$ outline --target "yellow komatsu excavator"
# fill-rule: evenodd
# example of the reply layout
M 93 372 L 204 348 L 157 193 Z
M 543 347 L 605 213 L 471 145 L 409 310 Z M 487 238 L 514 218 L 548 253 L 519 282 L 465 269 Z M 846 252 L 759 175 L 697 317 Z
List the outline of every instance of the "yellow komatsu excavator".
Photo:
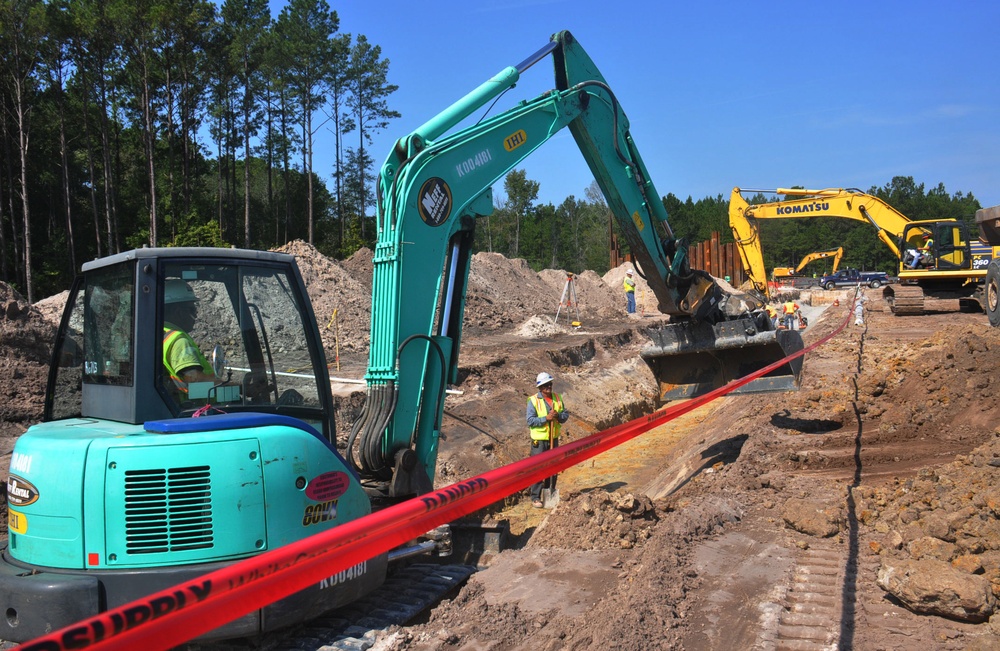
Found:
M 835 273 L 839 267 L 839 265 L 844 253 L 843 246 L 838 248 L 829 250 L 812 252 L 804 256 L 796 267 L 775 267 L 772 273 L 772 279 L 776 281 L 785 278 L 798 276 L 804 267 L 817 260 L 833 257 L 833 263 L 831 273 Z
M 796 219 L 826 217 L 849 219 L 871 224 L 878 238 L 891 250 L 898 260 L 899 285 L 885 286 L 883 293 L 895 315 L 919 314 L 940 310 L 986 311 L 985 280 L 990 261 L 1000 256 L 1000 246 L 991 246 L 969 236 L 969 228 L 964 221 L 953 219 L 913 221 L 882 200 L 856 189 L 835 188 L 818 190 L 781 188 L 770 190 L 736 188 L 732 191 L 729 209 L 730 226 L 752 287 L 769 296 L 760 240 L 758 219 Z M 784 195 L 784 200 L 750 205 L 743 197 L 744 192 Z

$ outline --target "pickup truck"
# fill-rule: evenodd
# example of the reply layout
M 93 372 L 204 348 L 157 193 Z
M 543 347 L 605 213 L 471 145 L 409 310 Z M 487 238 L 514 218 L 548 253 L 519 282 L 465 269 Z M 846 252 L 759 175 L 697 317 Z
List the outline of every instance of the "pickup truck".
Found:
M 855 269 L 842 269 L 831 275 L 825 275 L 820 279 L 819 283 L 822 288 L 829 290 L 840 287 L 861 285 L 866 285 L 872 288 L 877 288 L 887 284 L 891 283 L 893 279 L 889 277 L 887 273 L 883 272 L 862 272 Z

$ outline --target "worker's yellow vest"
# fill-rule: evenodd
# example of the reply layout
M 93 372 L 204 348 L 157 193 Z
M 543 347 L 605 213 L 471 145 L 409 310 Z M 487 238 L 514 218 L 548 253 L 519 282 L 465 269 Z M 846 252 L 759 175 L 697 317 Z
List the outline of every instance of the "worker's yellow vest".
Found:
M 634 280 L 629 279 L 631 278 L 626 277 L 623 281 L 623 286 L 626 293 L 634 293 L 635 289 L 635 284 Z
M 164 326 L 163 351 L 163 364 L 169 375 L 174 381 L 182 392 L 187 392 L 186 385 L 179 377 L 170 362 L 168 354 L 171 345 L 179 338 L 186 335 L 181 330 Z M 203 370 L 207 373 L 214 373 L 211 365 L 203 355 L 196 349 L 199 360 Z
M 530 427 L 529 430 L 532 441 L 546 441 L 550 440 L 550 427 L 552 428 L 551 439 L 553 441 L 557 439 L 560 433 L 561 425 L 557 418 L 539 427 Z M 529 403 L 533 406 L 538 417 L 545 417 L 548 413 L 548 406 L 544 398 L 539 398 L 537 394 L 528 398 Z M 553 402 L 552 409 L 557 413 L 564 411 L 563 403 L 559 394 L 553 392 L 552 397 Z
M 786 302 L 783 307 L 784 314 L 793 314 L 796 308 L 795 304 L 792 302 Z

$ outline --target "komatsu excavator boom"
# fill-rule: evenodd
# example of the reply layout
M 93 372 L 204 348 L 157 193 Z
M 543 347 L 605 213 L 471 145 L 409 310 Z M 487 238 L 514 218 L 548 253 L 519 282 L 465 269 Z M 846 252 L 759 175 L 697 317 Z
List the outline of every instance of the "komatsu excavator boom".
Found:
M 817 190 L 780 188 L 773 190 L 750 190 L 737 187 L 732 190 L 729 209 L 730 225 L 752 286 L 765 294 L 768 289 L 757 221 L 765 219 L 793 219 L 831 217 L 855 220 L 871 225 L 878 237 L 898 259 L 900 284 L 885 286 L 883 293 L 895 315 L 922 314 L 929 310 L 968 309 L 987 310 L 984 283 L 989 262 L 1000 254 L 1000 246 L 991 246 L 969 237 L 969 227 L 962 220 L 948 219 L 913 221 L 883 200 L 855 189 L 836 188 Z M 750 205 L 742 195 L 749 192 L 785 195 L 785 200 Z M 909 253 L 923 247 L 930 250 L 915 263 Z

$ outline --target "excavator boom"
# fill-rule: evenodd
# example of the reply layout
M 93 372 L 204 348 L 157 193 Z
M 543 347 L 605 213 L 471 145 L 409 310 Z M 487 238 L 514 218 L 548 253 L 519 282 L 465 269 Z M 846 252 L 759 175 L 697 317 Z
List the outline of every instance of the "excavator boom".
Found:
M 633 141 L 628 120 L 615 94 L 571 33 L 563 31 L 519 65 L 507 67 L 410 134 L 398 140 L 382 168 L 379 179 L 378 236 L 374 257 L 372 318 L 366 406 L 351 433 L 352 462 L 373 489 L 393 496 L 418 493 L 428 489 L 434 468 L 445 386 L 457 380 L 465 297 L 476 222 L 493 211 L 492 186 L 559 131 L 568 127 L 595 177 L 635 257 L 637 269 L 656 296 L 660 311 L 672 317 L 643 355 L 660 380 L 663 399 L 688 397 L 711 389 L 784 357 L 786 351 L 802 348 L 795 332 L 780 340 L 764 314 L 760 297 L 726 294 L 708 273 L 689 268 L 686 240 L 676 238 L 669 228 L 666 212 Z M 555 88 L 496 115 L 460 129 L 460 124 L 514 86 L 524 72 L 551 53 L 555 68 Z M 797 365 L 776 373 L 746 390 L 783 390 L 797 386 Z M 684 356 L 681 361 L 665 361 L 671 354 Z
M 844 250 L 842 246 L 836 249 L 813 252 L 804 256 L 795 269 L 796 273 L 801 272 L 803 268 L 813 261 L 833 256 L 832 273 L 835 273 L 839 267 L 840 262 L 843 256 Z
M 986 310 L 982 287 L 989 261 L 1000 254 L 1000 246 L 989 246 L 969 238 L 967 224 L 956 219 L 911 220 L 883 200 L 855 189 L 836 188 L 817 190 L 780 188 L 773 190 L 750 190 L 737 187 L 732 190 L 729 210 L 730 224 L 751 284 L 764 293 L 767 287 L 757 221 L 765 219 L 794 219 L 830 217 L 854 220 L 870 224 L 880 239 L 898 259 L 900 286 L 886 286 L 883 293 L 895 314 L 922 314 L 928 309 L 949 309 L 943 301 L 957 301 L 960 309 L 973 309 L 977 303 Z M 743 198 L 743 193 L 771 193 L 786 196 L 782 201 L 750 204 Z M 933 250 L 927 252 L 918 266 L 909 252 L 921 249 L 927 241 L 933 242 Z

